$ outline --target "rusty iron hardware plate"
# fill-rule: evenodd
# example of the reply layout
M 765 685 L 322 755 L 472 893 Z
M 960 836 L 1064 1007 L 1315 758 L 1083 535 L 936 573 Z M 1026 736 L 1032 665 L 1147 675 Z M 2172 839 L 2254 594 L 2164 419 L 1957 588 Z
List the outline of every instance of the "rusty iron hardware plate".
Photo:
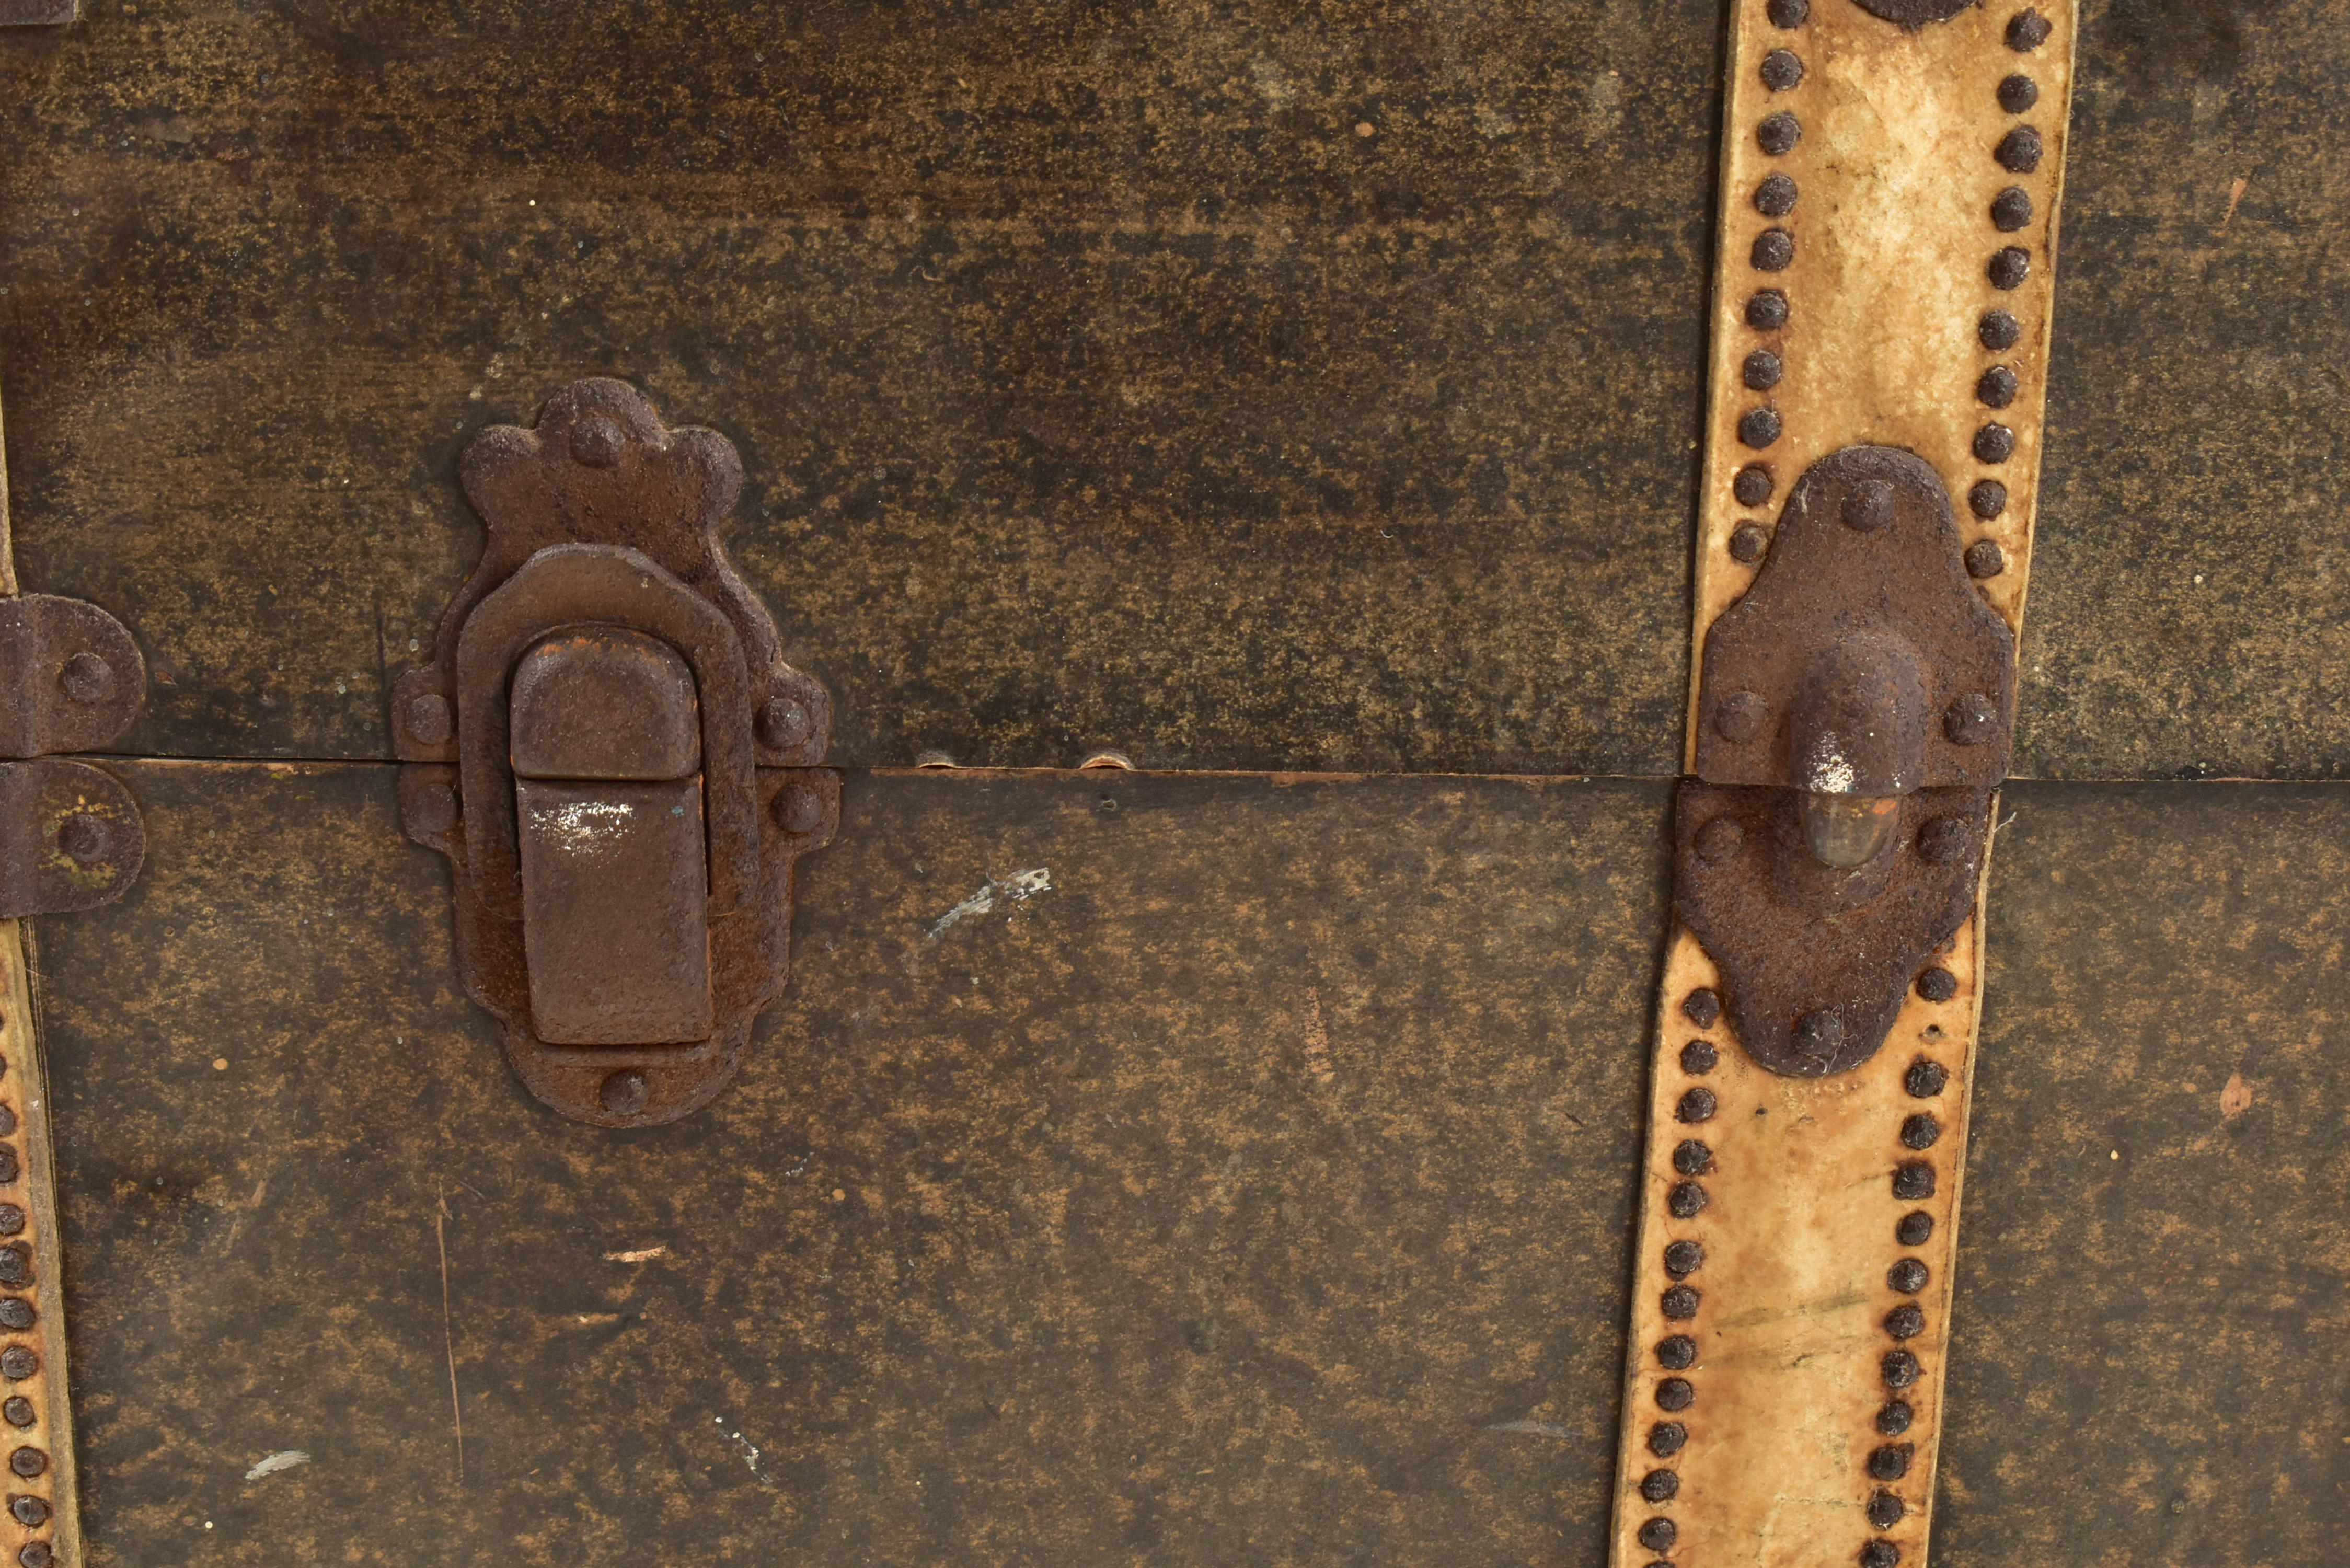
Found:
M 136 804 L 120 782 L 97 766 L 50 754 L 90 750 L 110 742 L 135 717 L 144 694 L 144 659 L 128 631 L 107 612 L 82 601 L 44 594 L 0 600 L 0 755 L 14 760 L 0 763 L 0 918 L 72 912 L 114 901 L 135 881 L 144 857 L 144 830 Z
M 2015 638 L 1970 586 L 1946 493 L 1931 468 L 1911 453 L 1857 446 L 1820 460 L 1791 489 L 1766 564 L 1747 594 L 1714 623 L 1700 678 L 1697 782 L 1683 785 L 1679 810 L 1677 909 L 1720 968 L 1719 991 L 1742 1048 L 1774 1073 L 1811 1076 L 1851 1070 L 1877 1051 L 1919 966 L 1971 910 L 1988 826 L 1989 790 L 2004 774 L 2012 735 Z M 1890 822 L 1863 865 L 1825 864 L 1810 847 L 1801 802 L 1809 794 L 1832 811 L 1844 800 L 1871 803 Z
M 737 1072 L 754 1019 L 785 981 L 795 859 L 827 841 L 838 822 L 839 775 L 819 768 L 831 713 L 823 686 L 783 660 L 774 622 L 726 562 L 714 529 L 740 490 L 741 466 L 730 443 L 705 429 L 668 430 L 629 385 L 601 379 L 576 382 L 549 400 L 535 430 L 493 427 L 471 443 L 461 467 L 465 492 L 489 527 L 482 561 L 443 616 L 432 663 L 397 682 L 392 712 L 405 831 L 451 860 L 461 971 L 469 993 L 500 1021 L 508 1061 L 535 1096 L 568 1116 L 611 1127 L 667 1123 L 709 1103 Z
M 60 26 L 75 21 L 78 12 L 78 0 L 0 0 L 0 26 Z

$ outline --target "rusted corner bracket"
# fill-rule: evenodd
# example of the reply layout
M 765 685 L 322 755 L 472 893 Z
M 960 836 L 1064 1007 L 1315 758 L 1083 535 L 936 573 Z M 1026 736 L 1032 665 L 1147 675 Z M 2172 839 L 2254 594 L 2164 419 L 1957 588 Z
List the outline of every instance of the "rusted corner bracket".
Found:
M 0 600 L 0 919 L 71 912 L 111 902 L 124 895 L 143 865 L 144 831 L 138 807 L 123 784 L 97 766 L 52 754 L 98 749 L 116 739 L 136 716 L 144 696 L 144 660 L 129 632 L 108 613 L 83 601 L 47 595 L 24 595 Z
M 1879 1048 L 1918 969 L 1971 911 L 1988 834 L 1991 791 L 2005 773 L 2013 733 L 2014 635 L 1971 587 L 1946 490 L 1929 464 L 1908 452 L 1860 445 L 1821 459 L 1794 485 L 1755 585 L 1710 628 L 1700 675 L 1696 774 L 1679 794 L 1676 899 L 1680 915 L 1721 971 L 1721 990 L 1741 1044 L 1772 1072 L 1812 1077 L 1857 1067 Z
M 488 530 L 482 562 L 444 613 L 432 665 L 402 677 L 392 702 L 407 834 L 450 859 L 461 970 L 468 992 L 501 1023 L 507 1059 L 535 1096 L 567 1116 L 610 1127 L 674 1120 L 712 1101 L 737 1071 L 754 1019 L 785 981 L 795 859 L 828 841 L 839 818 L 840 776 L 820 767 L 831 715 L 825 687 L 784 661 L 774 621 L 726 561 L 714 530 L 740 490 L 741 466 L 731 443 L 706 429 L 667 430 L 647 400 L 625 382 L 577 381 L 550 399 L 535 431 L 496 426 L 465 451 L 461 479 Z

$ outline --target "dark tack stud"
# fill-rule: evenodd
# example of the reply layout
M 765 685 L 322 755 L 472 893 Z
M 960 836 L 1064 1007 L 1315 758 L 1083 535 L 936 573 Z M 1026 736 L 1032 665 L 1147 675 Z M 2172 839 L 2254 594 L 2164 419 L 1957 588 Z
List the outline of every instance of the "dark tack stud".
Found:
M 0 1203 L 0 1235 L 16 1235 L 23 1231 L 26 1222 L 26 1214 L 22 1208 L 15 1204 Z
M 1938 966 L 1929 967 L 1918 975 L 1916 984 L 1917 992 L 1925 1000 L 1938 1003 L 1949 1002 L 1957 994 L 1958 986 L 1955 977 L 1948 971 Z
M 1908 1472 L 1915 1446 L 1908 1443 L 1880 1445 L 1870 1452 L 1866 1464 L 1869 1474 L 1877 1480 L 1892 1481 L 1901 1480 Z
M 1752 245 L 1749 261 L 1754 269 L 1766 272 L 1783 271 L 1791 265 L 1794 255 L 1794 242 L 1793 236 L 1783 229 L 1773 227 L 1758 235 Z
M 1696 1315 L 1702 1293 L 1693 1287 L 1683 1284 L 1670 1287 L 1660 1295 L 1660 1309 L 1667 1319 L 1678 1322 L 1690 1320 Z
M 1749 298 L 1745 309 L 1745 318 L 1749 326 L 1759 330 L 1773 331 L 1785 327 L 1791 314 L 1787 297 L 1783 291 L 1773 288 L 1758 291 Z
M 1987 463 L 2005 462 L 2013 453 L 2016 442 L 2014 432 L 2010 427 L 1994 422 L 1981 427 L 1972 439 L 1972 451 L 1979 461 Z
M 1898 1568 L 1899 1557 L 1898 1549 L 1890 1542 L 1880 1539 L 1871 1541 L 1863 1546 L 1857 1560 L 1861 1568 Z
M 1732 531 L 1728 546 L 1729 552 L 1734 561 L 1750 565 L 1762 558 L 1767 550 L 1768 535 L 1760 526 L 1747 522 Z
M 2027 8 L 2012 17 L 2005 29 L 2005 41 L 2010 48 L 2020 53 L 2031 52 L 2046 41 L 2052 31 L 2052 24 L 2035 9 Z
M 11 1425 L 20 1428 L 29 1428 L 36 1423 L 37 1414 L 31 1401 L 21 1396 L 14 1396 L 0 1404 L 0 1418 L 4 1418 Z
M 1895 497 L 1892 485 L 1887 482 L 1871 480 L 1856 483 L 1844 498 L 1840 511 L 1843 523 L 1859 532 L 1874 532 L 1890 524 L 1895 516 Z
M 1963 559 L 1970 576 L 1977 579 L 1986 579 L 1997 576 L 2003 571 L 2005 564 L 2003 552 L 1996 542 L 1985 539 L 1970 545 L 1966 551 Z
M 1747 354 L 1742 364 L 1742 378 L 1746 386 L 1752 390 L 1768 390 L 1779 383 L 1783 374 L 1783 363 L 1779 355 L 1765 349 L 1758 349 Z
M 1676 1119 L 1683 1123 L 1697 1124 L 1711 1120 L 1718 1110 L 1718 1098 L 1712 1091 L 1702 1086 L 1695 1086 L 1685 1092 L 1677 1104 L 1675 1112 Z
M 569 442 L 573 456 L 582 464 L 599 469 L 616 465 L 627 443 L 627 436 L 615 422 L 600 417 L 593 417 L 582 421 L 571 429 Z
M 1963 857 L 1968 849 L 1970 836 L 1969 826 L 1963 818 L 1940 816 L 1929 820 L 1919 831 L 1918 850 L 1922 858 L 1932 864 L 1942 865 L 1955 864 Z
M 1941 1135 L 1942 1127 L 1938 1118 L 1929 1112 L 1919 1112 L 1908 1116 L 1902 1124 L 1899 1137 L 1903 1146 L 1913 1150 L 1922 1151 L 1933 1146 Z
M 51 1514 L 48 1504 L 39 1497 L 21 1496 L 12 1500 L 9 1505 L 9 1511 L 20 1523 L 27 1527 L 36 1527 L 46 1522 Z
M 1774 491 L 1774 482 L 1770 470 L 1763 465 L 1756 464 L 1742 468 L 1732 479 L 1732 494 L 1741 505 L 1751 507 L 1761 506 L 1770 499 Z
M 427 745 L 437 745 L 448 741 L 452 732 L 452 711 L 447 698 L 436 693 L 426 693 L 411 699 L 405 708 L 404 715 L 410 733 L 417 741 Z
M 21 1568 L 51 1568 L 54 1562 L 53 1551 L 48 1542 L 36 1540 L 26 1543 L 18 1552 L 17 1561 Z
M 1889 1351 L 1881 1358 L 1880 1372 L 1884 1382 L 1892 1388 L 1902 1389 L 1913 1386 L 1920 1376 L 1921 1367 L 1917 1355 L 1907 1350 Z
M 1719 994 L 1710 987 L 1692 990 L 1683 1000 L 1680 1011 L 1688 1020 L 1701 1029 L 1712 1027 L 1721 1015 Z
M 1693 1366 L 1697 1356 L 1696 1342 L 1688 1335 L 1673 1334 L 1659 1342 L 1655 1349 L 1659 1363 L 1669 1370 L 1684 1371 Z
M 1668 1194 L 1668 1210 L 1675 1218 L 1686 1220 L 1693 1218 L 1706 1207 L 1709 1199 L 1707 1190 L 1695 1181 L 1684 1181 L 1675 1185 Z
M 1933 1197 L 1936 1189 L 1935 1169 L 1929 1163 L 1921 1161 L 1908 1161 L 1901 1165 L 1893 1174 L 1891 1184 L 1893 1194 L 1898 1200 L 1915 1201 Z
M 1929 1272 L 1926 1264 L 1916 1259 L 1901 1259 L 1888 1268 L 1887 1283 L 1889 1288 L 1905 1294 L 1915 1294 L 1922 1291 L 1929 1281 Z
M 1884 1318 L 1884 1326 L 1887 1334 L 1898 1340 L 1907 1340 L 1924 1331 L 1925 1318 L 1921 1308 L 1914 1304 L 1906 1303 L 1893 1309 Z
M 17 1285 L 28 1281 L 30 1273 L 28 1252 L 20 1246 L 0 1247 L 0 1284 Z
M 1765 117 L 1757 127 L 1757 140 L 1763 151 L 1773 156 L 1782 155 L 1793 150 L 1800 141 L 1802 135 L 1801 124 L 1794 114 L 1782 110 Z
M 1690 1240 L 1679 1240 L 1668 1243 L 1663 1251 L 1663 1263 L 1668 1275 L 1675 1280 L 1683 1279 L 1701 1267 L 1704 1255 L 1702 1244 Z
M 1773 92 L 1790 91 L 1800 83 L 1804 74 L 1804 67 L 1800 57 L 1789 49 L 1780 48 L 1769 52 L 1761 64 L 1760 74 L 1766 86 Z
M 1783 427 L 1781 418 L 1774 410 L 1765 407 L 1751 410 L 1741 418 L 1737 429 L 1739 439 L 1744 445 L 1756 450 L 1767 449 L 1780 438 Z
M 1773 172 L 1758 184 L 1752 199 L 1756 210 L 1764 216 L 1775 219 L 1786 216 L 1797 203 L 1799 190 L 1795 180 L 1782 172 Z
M 2019 247 L 2003 247 L 1993 254 L 1986 267 L 1986 275 L 1995 287 L 2004 290 L 2012 290 L 2020 286 L 2030 273 L 2030 253 Z
M 2003 351 L 2014 346 L 2020 340 L 2021 329 L 2018 318 L 2003 309 L 1993 309 L 1983 314 L 1978 324 L 1978 337 L 1982 346 L 1994 351 Z
M 2004 234 L 2021 230 L 2031 223 L 2033 212 L 2033 204 L 2028 194 L 2019 187 L 2012 186 L 2001 192 L 1991 203 L 1990 214 L 1996 229 Z
M 2025 112 L 2036 104 L 2039 95 L 2037 84 L 2032 77 L 2019 73 L 2007 76 L 1997 88 L 1997 98 L 2002 108 L 2009 113 L 2019 114 Z
M 1907 1093 L 1915 1098 L 1929 1098 L 1939 1096 L 1948 1085 L 1949 1072 L 1940 1063 L 1921 1057 L 1914 1061 L 1905 1074 L 1904 1084 Z
M 2012 404 L 2019 389 L 2018 377 L 2012 369 L 2004 365 L 1995 365 L 1985 370 L 1977 384 L 1976 396 L 1984 405 L 1995 409 L 2004 409 Z
M 0 1184 L 13 1183 L 19 1178 L 20 1170 L 17 1156 L 13 1149 L 0 1146 Z
M 1968 497 L 1970 508 L 1977 517 L 1987 521 L 1999 517 L 2005 509 L 2008 498 L 2007 487 L 2000 481 L 1985 479 L 1970 487 Z
M 1659 1552 L 1669 1551 L 1677 1540 L 1677 1528 L 1671 1520 L 1659 1516 L 1648 1520 L 1640 1526 L 1637 1533 L 1637 1539 L 1640 1545 L 1650 1551 Z
M 1903 1400 L 1892 1399 L 1881 1407 L 1875 1418 L 1876 1428 L 1880 1434 L 1890 1437 L 1898 1437 L 1907 1431 L 1912 1423 L 1914 1413 L 1911 1406 Z
M 1814 1060 L 1825 1062 L 1832 1058 L 1844 1044 L 1844 1028 L 1839 1014 L 1832 1009 L 1820 1009 L 1804 1014 L 1797 1019 L 1792 1033 L 1793 1041 L 1797 1050 Z
M 1865 1512 L 1872 1526 L 1880 1530 L 1888 1530 L 1897 1525 L 1906 1513 L 1906 1506 L 1898 1496 L 1889 1491 L 1880 1490 L 1874 1494 L 1866 1507 Z
M 1686 1378 L 1669 1377 L 1660 1381 L 1656 1391 L 1657 1404 L 1668 1412 L 1676 1413 L 1685 1410 L 1694 1402 L 1694 1388 Z
M 1712 1158 L 1710 1147 L 1698 1139 L 1684 1139 L 1676 1146 L 1672 1158 L 1675 1170 L 1683 1176 L 1697 1176 L 1705 1174 L 1712 1168 Z
M 1679 1054 L 1679 1062 L 1683 1070 L 1690 1075 L 1701 1076 L 1711 1072 L 1719 1064 L 1719 1052 L 1712 1043 L 1702 1039 L 1687 1042 Z
M 17 1127 L 17 1117 L 12 1107 L 0 1103 L 0 1136 L 14 1135 Z
M 29 1479 L 42 1474 L 47 1468 L 47 1456 L 40 1449 L 29 1447 L 19 1447 L 10 1455 L 9 1469 L 14 1474 L 21 1478 Z
M 1672 1469 L 1657 1469 L 1649 1472 L 1642 1480 L 1639 1490 L 1644 1499 L 1653 1503 L 1661 1503 L 1673 1498 L 1678 1492 L 1680 1479 Z
M 2030 174 L 2035 171 L 2043 154 L 2043 144 L 2040 133 L 2032 126 L 2017 126 L 2007 132 L 1994 149 L 1994 160 L 2011 173 Z
M 36 1314 L 31 1303 L 21 1297 L 11 1296 L 0 1299 L 0 1325 L 15 1331 L 30 1329 L 36 1322 Z
M 603 1081 L 599 1090 L 599 1098 L 605 1109 L 615 1115 L 632 1116 L 642 1112 L 650 1099 L 650 1085 L 642 1073 L 625 1069 L 609 1074 Z
M 1684 1424 L 1675 1421 L 1663 1421 L 1653 1424 L 1648 1435 L 1647 1445 L 1651 1453 L 1660 1458 L 1669 1458 L 1678 1453 L 1686 1444 L 1688 1435 Z
M 1904 1216 L 1897 1224 L 1896 1233 L 1897 1241 L 1900 1245 L 1910 1247 L 1922 1247 L 1930 1240 L 1934 1226 L 1932 1216 L 1921 1210 L 1915 1210 Z
M 1766 13 L 1773 25 L 1783 29 L 1793 29 L 1801 26 L 1807 20 L 1810 8 L 1809 0 L 1768 0 Z
M 776 826 L 788 834 L 807 834 L 816 832 L 823 825 L 825 811 L 823 797 L 812 786 L 795 782 L 779 790 L 770 805 L 770 814 Z
M 39 1369 L 39 1357 L 31 1350 L 23 1346 L 11 1346 L 0 1352 L 0 1376 L 12 1381 L 22 1381 L 34 1376 Z

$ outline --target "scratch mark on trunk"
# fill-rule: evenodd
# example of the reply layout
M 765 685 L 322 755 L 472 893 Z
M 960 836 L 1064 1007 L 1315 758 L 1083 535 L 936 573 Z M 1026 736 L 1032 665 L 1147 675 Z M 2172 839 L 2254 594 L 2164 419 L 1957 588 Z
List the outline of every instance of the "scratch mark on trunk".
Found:
M 440 1189 L 435 1221 L 435 1236 L 439 1260 L 443 1318 L 444 1347 L 451 1391 L 455 1452 L 456 1482 L 461 1489 L 464 1480 L 462 1415 L 453 1354 L 453 1334 L 451 1312 L 449 1275 L 445 1244 L 445 1222 L 448 1213 L 444 1186 Z

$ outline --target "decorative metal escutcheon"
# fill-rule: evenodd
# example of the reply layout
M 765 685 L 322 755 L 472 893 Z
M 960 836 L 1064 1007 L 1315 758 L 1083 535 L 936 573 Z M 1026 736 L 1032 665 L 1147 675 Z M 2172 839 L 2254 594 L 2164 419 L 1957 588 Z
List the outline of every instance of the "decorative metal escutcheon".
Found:
M 1946 490 L 1930 465 L 1906 451 L 1859 445 L 1822 459 L 1793 486 L 1764 566 L 1750 591 L 1711 628 L 1701 666 L 1694 773 L 1679 794 L 1677 908 L 1721 972 L 1723 998 L 1741 1044 L 1773 1072 L 1814 1077 L 1858 1066 L 1880 1047 L 1921 961 L 1953 934 L 1975 905 L 1992 790 L 2006 772 L 2012 731 L 2015 649 L 2012 632 L 1971 587 Z
M 667 1123 L 710 1103 L 737 1072 L 754 1019 L 785 981 L 795 859 L 828 841 L 838 822 L 839 774 L 819 767 L 829 728 L 829 696 L 818 682 L 784 661 L 772 618 L 726 562 L 714 530 L 740 490 L 741 466 L 731 443 L 706 429 L 667 430 L 633 387 L 600 378 L 574 383 L 547 402 L 536 431 L 495 426 L 473 440 L 460 464 L 463 488 L 489 530 L 481 563 L 443 615 L 432 664 L 401 678 L 392 705 L 405 831 L 451 861 L 460 967 L 469 993 L 501 1023 L 507 1059 L 534 1095 L 566 1116 L 612 1127 Z

